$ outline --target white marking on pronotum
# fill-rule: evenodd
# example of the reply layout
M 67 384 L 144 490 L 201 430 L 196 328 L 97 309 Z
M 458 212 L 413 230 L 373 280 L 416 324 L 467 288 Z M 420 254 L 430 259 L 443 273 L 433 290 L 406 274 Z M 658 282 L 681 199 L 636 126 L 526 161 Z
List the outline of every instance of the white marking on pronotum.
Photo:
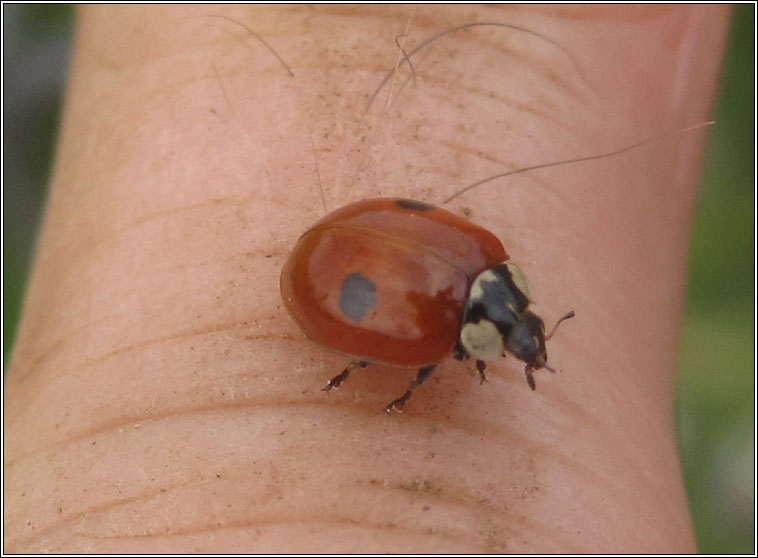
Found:
M 463 346 L 467 352 L 479 360 L 486 361 L 500 360 L 504 350 L 503 337 L 493 322 L 483 319 L 476 323 L 468 323 L 464 324 L 461 330 L 460 339 Z
M 484 290 L 482 286 L 482 282 L 494 283 L 498 281 L 498 277 L 496 275 L 491 269 L 487 269 L 478 275 L 472 285 L 469 292 L 469 298 L 475 300 L 483 298 L 484 294 Z
M 513 263 L 506 263 L 505 265 L 511 275 L 512 280 L 515 285 L 527 298 L 532 303 L 532 298 L 529 290 L 525 275 L 521 269 L 517 265 Z

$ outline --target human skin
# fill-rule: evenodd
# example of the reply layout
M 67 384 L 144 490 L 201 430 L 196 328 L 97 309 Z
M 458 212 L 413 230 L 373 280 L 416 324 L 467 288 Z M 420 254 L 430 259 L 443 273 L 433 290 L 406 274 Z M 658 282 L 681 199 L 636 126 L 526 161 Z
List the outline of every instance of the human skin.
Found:
M 729 13 L 725 6 L 391 6 L 87 6 L 79 9 L 77 37 L 54 176 L 21 323 L 5 385 L 5 552 L 428 552 L 679 553 L 695 551 L 675 443 L 673 379 L 691 213 L 705 129 L 665 137 L 621 155 L 521 174 L 478 186 L 445 206 L 496 233 L 529 278 L 536 311 L 549 324 L 568 309 L 577 311 L 548 344 L 549 363 L 561 373 L 536 373 L 537 391 L 528 390 L 521 363 L 510 357 L 488 366 L 489 381 L 480 386 L 472 362 L 445 361 L 411 398 L 403 414 L 386 415 L 383 406 L 403 392 L 416 372 L 371 365 L 327 395 L 320 388 L 350 360 L 308 341 L 287 314 L 279 294 L 279 273 L 297 237 L 328 210 L 365 197 L 400 196 L 438 203 L 459 187 L 512 168 L 603 153 L 709 119 Z M 403 63 L 365 113 L 369 97 L 389 70 L 404 59 L 394 38 L 408 51 L 435 33 L 468 22 L 503 22 L 539 32 L 543 37 L 491 25 L 453 32 L 414 54 L 415 81 Z M 291 69 L 287 69 L 250 31 L 266 41 Z

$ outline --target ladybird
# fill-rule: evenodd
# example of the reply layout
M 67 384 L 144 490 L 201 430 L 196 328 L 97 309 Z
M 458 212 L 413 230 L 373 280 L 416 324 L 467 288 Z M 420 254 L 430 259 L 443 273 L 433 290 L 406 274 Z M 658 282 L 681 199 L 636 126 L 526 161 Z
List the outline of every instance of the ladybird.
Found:
M 343 207 L 325 216 L 299 238 L 282 271 L 280 288 L 286 309 L 307 337 L 321 345 L 350 357 L 354 362 L 327 383 L 325 390 L 336 388 L 355 369 L 373 363 L 419 369 L 416 377 L 404 394 L 387 405 L 385 411 L 401 411 L 412 393 L 432 372 L 437 364 L 451 355 L 461 361 L 473 356 L 481 382 L 486 381 L 486 361 L 496 360 L 509 353 L 526 363 L 525 372 L 530 389 L 535 389 L 533 370 L 548 369 L 545 342 L 555 330 L 546 335 L 543 321 L 529 310 L 531 300 L 523 273 L 510 260 L 502 244 L 494 234 L 446 210 L 413 199 L 381 198 L 360 201 Z M 569 311 L 555 325 L 574 315 Z

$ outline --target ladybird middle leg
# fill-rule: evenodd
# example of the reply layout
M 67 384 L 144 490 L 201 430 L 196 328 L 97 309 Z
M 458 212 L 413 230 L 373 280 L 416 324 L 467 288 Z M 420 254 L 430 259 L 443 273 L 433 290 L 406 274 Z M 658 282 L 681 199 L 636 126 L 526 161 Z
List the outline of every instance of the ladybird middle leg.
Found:
M 363 368 L 367 367 L 369 363 L 366 361 L 356 361 L 347 366 L 341 373 L 329 380 L 324 388 L 322 388 L 322 391 L 329 391 L 333 388 L 336 388 L 347 378 L 351 371 L 357 368 Z
M 416 377 L 411 384 L 406 392 L 400 397 L 391 402 L 385 407 L 385 411 L 389 414 L 394 410 L 402 413 L 404 405 L 410 397 L 414 389 L 423 383 L 429 376 L 437 365 L 432 365 L 419 369 Z
M 481 360 L 477 360 L 476 363 L 477 372 L 478 372 L 480 379 L 480 384 L 483 384 L 486 380 L 487 382 L 486 370 L 486 366 L 485 362 Z

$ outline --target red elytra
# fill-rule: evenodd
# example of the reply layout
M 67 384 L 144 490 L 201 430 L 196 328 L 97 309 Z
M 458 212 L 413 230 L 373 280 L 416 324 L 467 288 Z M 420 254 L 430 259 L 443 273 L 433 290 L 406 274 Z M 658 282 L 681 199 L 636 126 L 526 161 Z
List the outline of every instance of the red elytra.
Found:
M 281 292 L 287 309 L 304 333 L 315 342 L 361 361 L 404 367 L 421 367 L 436 364 L 449 356 L 459 337 L 463 308 L 472 278 L 482 271 L 508 259 L 505 249 L 493 234 L 448 211 L 416 201 L 393 198 L 376 198 L 350 204 L 327 215 L 301 236 L 284 267 L 281 276 Z

